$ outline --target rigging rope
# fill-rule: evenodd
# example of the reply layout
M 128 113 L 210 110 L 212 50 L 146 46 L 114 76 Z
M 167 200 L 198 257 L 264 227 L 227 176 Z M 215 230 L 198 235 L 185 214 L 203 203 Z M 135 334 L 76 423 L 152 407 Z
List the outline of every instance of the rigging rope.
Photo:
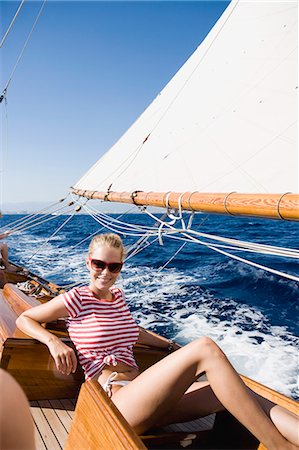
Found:
M 9 78 L 4 88 L 0 97 L 0 104 L 6 96 L 8 88 L 11 82 L 16 69 L 19 63 L 28 44 L 32 34 L 35 28 L 41 14 L 45 5 L 46 1 L 47 0 L 43 0 L 43 2 L 36 18 L 31 29 L 22 49 L 17 60 Z
M 82 240 L 78 242 L 78 243 L 71 247 L 71 249 L 73 249 L 79 246 L 87 240 L 91 238 L 96 235 L 103 230 L 104 227 L 102 226 L 101 228 L 96 230 L 95 232 L 90 234 Z M 135 207 L 131 208 L 127 211 L 118 216 L 115 220 L 117 220 L 125 214 L 130 213 L 134 208 Z M 84 208 L 84 206 L 85 206 L 87 202 L 87 200 L 83 206 L 83 210 L 84 209 L 88 212 L 88 208 Z M 77 204 L 81 204 L 77 201 L 79 200 L 74 199 L 74 200 Z M 91 208 L 89 209 L 94 209 L 92 208 Z M 92 218 L 92 215 L 91 216 Z
M 34 256 L 36 256 L 43 247 L 59 232 L 73 217 L 76 213 L 76 211 L 73 211 L 73 214 L 70 215 L 61 225 L 61 226 L 56 229 L 43 243 L 28 259 L 26 262 L 27 264 L 32 260 Z
M 4 124 L 5 131 L 2 135 L 1 139 L 3 140 L 3 149 L 0 153 L 1 153 L 0 167 L 1 173 L 0 172 L 1 180 L 0 208 L 0 213 L 3 209 L 3 203 L 4 183 L 4 170 L 5 152 L 8 152 L 8 112 L 7 101 L 5 98 L 4 109 L 4 120 L 5 126 Z
M 43 214 L 42 217 L 37 217 L 33 220 L 32 220 L 28 226 L 24 224 L 29 220 L 24 220 L 24 223 L 22 226 L 14 227 L 10 233 L 10 234 L 14 234 L 14 233 L 26 231 L 39 225 L 49 221 L 52 220 L 56 219 L 59 215 L 67 214 L 68 212 L 69 211 L 65 211 L 64 213 L 60 212 L 60 214 L 57 213 Z M 66 209 L 69 205 L 65 205 L 65 206 L 59 209 L 58 211 L 61 211 Z
M 45 211 L 47 211 L 48 210 L 52 212 L 48 214 L 56 214 L 61 208 L 57 210 L 51 211 L 51 208 L 65 200 L 67 197 L 64 199 L 62 199 L 58 202 L 53 203 L 45 207 L 38 211 L 25 216 L 15 220 L 7 224 L 0 228 L 0 233 L 5 232 L 3 231 L 9 230 L 11 235 L 15 232 L 19 231 L 19 227 L 21 224 L 20 231 L 21 231 L 25 223 L 32 220 L 35 217 L 37 217 L 41 215 L 46 216 Z
M 144 234 L 144 233 L 148 231 L 148 228 L 140 225 L 135 225 L 122 222 L 121 222 L 117 220 L 113 220 L 113 226 L 111 225 L 106 228 L 113 230 L 111 231 L 117 232 L 123 235 L 135 236 L 139 235 L 140 236 Z M 103 226 L 105 226 L 105 215 L 103 214 L 94 214 L 92 210 L 92 208 L 88 207 L 86 205 L 82 208 L 91 215 L 94 219 L 95 220 Z M 135 232 L 132 231 L 135 230 L 139 230 Z
M 176 233 L 180 232 L 181 234 L 192 242 L 198 243 L 203 245 L 219 253 L 221 253 L 231 258 L 245 263 L 252 266 L 256 267 L 283 277 L 290 279 L 294 281 L 299 281 L 299 277 L 282 272 L 254 262 L 244 258 L 242 258 L 227 252 L 219 249 L 215 245 L 201 241 L 193 236 L 187 234 L 187 231 L 183 230 L 179 230 L 175 228 L 170 224 L 166 222 L 164 222 L 166 226 L 170 228 L 172 232 L 175 231 Z M 299 251 L 292 249 L 288 257 L 294 257 L 298 258 Z M 275 249 L 270 253 L 277 256 L 286 256 L 285 254 L 283 255 L 279 252 L 278 253 Z M 261 244 L 256 244 L 256 247 L 266 247 L 269 249 L 273 247 L 267 246 Z M 188 230 L 188 233 L 196 234 L 200 235 L 205 233 L 194 232 L 194 231 Z M 154 218 L 159 221 L 155 216 L 146 210 L 145 212 Z M 217 237 L 219 239 L 225 240 L 225 238 L 221 238 Z M 252 243 L 243 242 L 248 245 Z M 234 241 L 233 239 L 229 239 L 229 241 Z M 297 255 L 293 255 L 296 251 Z M 242 241 L 235 241 L 239 243 Z M 264 253 L 261 250 L 260 253 Z
M 14 23 L 25 1 L 26 0 L 22 0 L 8 28 L 2 39 L 0 45 L 0 47 L 1 49 L 3 45 Z

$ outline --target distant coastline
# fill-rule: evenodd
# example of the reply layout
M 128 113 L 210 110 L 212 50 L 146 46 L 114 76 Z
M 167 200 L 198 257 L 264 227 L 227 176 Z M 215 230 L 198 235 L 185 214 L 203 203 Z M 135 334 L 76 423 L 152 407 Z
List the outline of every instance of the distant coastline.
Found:
M 1 211 L 2 215 L 9 214 L 27 214 L 37 212 L 49 206 L 55 202 L 53 201 L 25 201 L 23 202 L 6 202 L 1 205 Z
M 20 214 L 30 214 L 42 212 L 48 213 L 50 211 L 46 211 L 46 208 L 55 203 L 55 201 L 39 202 L 41 201 L 28 201 L 26 202 L 7 202 L 2 205 L 0 209 L 0 218 L 5 215 Z M 112 203 L 107 202 L 101 208 L 101 212 L 110 214 L 127 213 L 139 213 L 139 210 L 137 208 L 131 211 L 132 205 Z M 158 212 L 163 211 L 159 208 L 150 208 L 151 211 Z M 82 214 L 88 214 L 84 211 L 79 213 Z

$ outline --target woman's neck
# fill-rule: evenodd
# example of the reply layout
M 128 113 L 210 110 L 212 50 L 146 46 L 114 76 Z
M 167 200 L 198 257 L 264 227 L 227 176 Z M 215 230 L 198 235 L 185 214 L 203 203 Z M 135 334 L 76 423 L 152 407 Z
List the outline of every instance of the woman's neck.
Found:
M 103 300 L 112 301 L 113 299 L 113 295 L 109 288 L 107 289 L 98 289 L 94 286 L 90 284 L 89 287 L 90 289 L 97 298 Z

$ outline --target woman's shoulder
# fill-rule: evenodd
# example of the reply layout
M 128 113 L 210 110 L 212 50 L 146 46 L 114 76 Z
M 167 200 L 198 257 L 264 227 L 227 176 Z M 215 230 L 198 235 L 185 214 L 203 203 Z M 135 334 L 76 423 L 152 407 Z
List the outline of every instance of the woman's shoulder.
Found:
M 81 309 L 83 302 L 84 304 L 84 300 L 90 296 L 90 291 L 88 287 L 86 286 L 79 286 L 75 287 L 74 287 L 68 291 L 60 295 L 65 304 L 76 304 L 79 308 L 79 305 Z
M 77 286 L 75 287 L 74 287 L 68 291 L 67 292 L 68 294 L 77 296 L 79 297 L 90 296 L 91 294 L 90 290 L 88 286 Z
M 111 293 L 113 294 L 114 298 L 123 298 L 121 299 L 125 300 L 125 296 L 124 292 L 121 288 L 114 286 L 110 288 Z

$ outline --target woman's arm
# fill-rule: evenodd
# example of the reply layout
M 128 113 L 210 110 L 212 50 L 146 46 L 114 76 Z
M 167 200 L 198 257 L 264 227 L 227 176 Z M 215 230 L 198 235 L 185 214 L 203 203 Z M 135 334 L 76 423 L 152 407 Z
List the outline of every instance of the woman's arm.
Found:
M 178 349 L 182 346 L 172 341 L 160 336 L 157 334 L 152 332 L 148 332 L 148 331 L 141 327 L 139 327 L 140 332 L 139 333 L 138 343 L 141 344 L 152 346 L 169 350 L 169 351 L 173 351 Z
M 60 296 L 59 296 L 48 302 L 33 308 L 29 309 L 21 314 L 16 321 L 16 325 L 20 330 L 43 343 L 47 346 L 55 362 L 58 371 L 64 374 L 69 374 L 76 371 L 77 363 L 76 356 L 72 348 L 63 343 L 59 338 L 44 328 L 41 324 L 50 322 L 60 318 L 70 316 Z

